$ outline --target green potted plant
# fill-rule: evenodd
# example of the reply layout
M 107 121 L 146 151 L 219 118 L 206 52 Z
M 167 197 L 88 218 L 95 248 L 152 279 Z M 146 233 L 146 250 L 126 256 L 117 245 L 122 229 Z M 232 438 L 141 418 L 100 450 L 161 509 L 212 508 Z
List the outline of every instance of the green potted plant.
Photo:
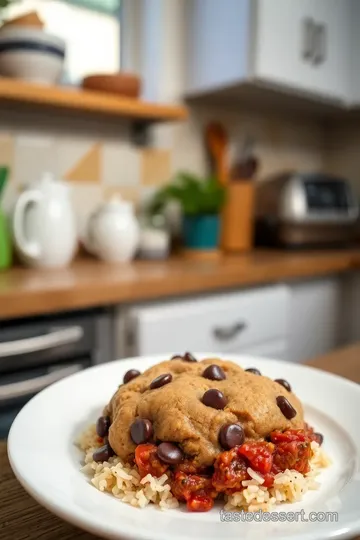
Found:
M 190 173 L 180 172 L 170 184 L 158 191 L 152 201 L 150 209 L 152 214 L 161 212 L 169 201 L 176 201 L 180 204 L 182 211 L 182 235 L 185 248 L 196 250 L 213 250 L 218 247 L 220 238 L 220 213 L 225 200 L 225 190 L 214 176 L 202 178 Z

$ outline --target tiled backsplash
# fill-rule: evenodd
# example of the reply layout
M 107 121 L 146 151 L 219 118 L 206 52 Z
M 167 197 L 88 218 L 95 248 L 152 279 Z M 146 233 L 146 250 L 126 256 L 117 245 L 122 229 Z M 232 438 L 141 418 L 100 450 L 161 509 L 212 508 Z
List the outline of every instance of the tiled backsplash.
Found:
M 238 156 L 246 134 L 250 135 L 256 142 L 255 148 L 260 164 L 258 176 L 260 180 L 272 173 L 286 169 L 319 170 L 324 169 L 327 162 L 325 153 L 326 129 L 319 123 L 310 119 L 292 119 L 271 115 L 211 108 L 204 106 L 192 111 L 190 120 L 182 124 L 157 126 L 153 130 L 153 145 L 142 149 L 131 144 L 129 124 L 108 119 L 82 119 L 58 114 L 54 116 L 35 113 L 27 113 L 23 115 L 18 112 L 1 111 L 0 146 L 0 164 L 7 164 L 11 170 L 11 178 L 4 197 L 5 210 L 10 211 L 17 193 L 25 186 L 35 182 L 46 170 L 69 183 L 81 233 L 89 215 L 100 202 L 118 194 L 138 204 L 158 187 L 168 181 L 177 170 L 184 169 L 203 175 L 207 168 L 207 158 L 204 146 L 204 129 L 208 121 L 221 120 L 230 136 L 230 157 Z

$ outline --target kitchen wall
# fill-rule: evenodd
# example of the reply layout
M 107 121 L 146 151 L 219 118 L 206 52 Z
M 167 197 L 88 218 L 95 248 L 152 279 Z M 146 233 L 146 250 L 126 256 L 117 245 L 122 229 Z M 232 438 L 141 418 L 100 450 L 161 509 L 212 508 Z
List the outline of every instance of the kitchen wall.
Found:
M 140 204 L 160 186 L 169 180 L 174 172 L 182 168 L 201 174 L 206 173 L 207 165 L 203 139 L 203 129 L 207 122 L 215 119 L 222 121 L 228 131 L 231 144 L 230 155 L 235 157 L 243 142 L 245 134 L 251 135 L 256 142 L 256 151 L 260 161 L 259 179 L 285 168 L 321 170 L 325 165 L 325 130 L 320 124 L 307 118 L 302 120 L 282 117 L 276 114 L 263 114 L 230 110 L 205 106 L 193 108 L 189 122 L 178 124 L 159 126 L 153 129 L 153 145 L 147 148 L 137 148 L 130 141 L 130 126 L 125 122 L 102 118 L 74 118 L 67 114 L 4 110 L 0 111 L 1 120 L 0 135 L 0 164 L 10 165 L 11 177 L 5 195 L 4 203 L 6 210 L 10 211 L 17 193 L 24 187 L 39 179 L 45 170 L 69 182 L 81 234 L 88 216 L 100 201 L 108 199 L 113 195 L 119 195 Z
M 327 130 L 327 136 L 325 142 L 325 153 L 324 151 L 325 166 L 334 173 L 349 179 L 355 188 L 357 194 L 360 200 L 360 154 L 359 150 L 360 146 L 360 122 L 359 118 L 355 118 L 344 121 L 338 121 L 331 126 L 331 129 Z

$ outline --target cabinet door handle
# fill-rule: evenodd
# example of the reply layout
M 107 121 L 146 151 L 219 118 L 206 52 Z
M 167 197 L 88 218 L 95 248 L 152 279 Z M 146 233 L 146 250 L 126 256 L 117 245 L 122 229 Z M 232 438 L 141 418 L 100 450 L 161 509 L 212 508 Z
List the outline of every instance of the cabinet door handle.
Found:
M 219 340 L 222 341 L 227 341 L 232 339 L 236 337 L 236 336 L 247 328 L 247 323 L 245 322 L 238 322 L 231 326 L 227 327 L 218 327 L 214 328 L 213 333 L 214 337 Z
M 313 19 L 308 17 L 303 20 L 303 38 L 302 55 L 305 60 L 311 61 L 313 57 L 314 53 L 315 37 L 315 29 L 316 25 Z
M 315 51 L 313 59 L 313 63 L 316 65 L 320 65 L 326 61 L 327 53 L 327 32 L 325 24 L 316 24 L 315 39 Z

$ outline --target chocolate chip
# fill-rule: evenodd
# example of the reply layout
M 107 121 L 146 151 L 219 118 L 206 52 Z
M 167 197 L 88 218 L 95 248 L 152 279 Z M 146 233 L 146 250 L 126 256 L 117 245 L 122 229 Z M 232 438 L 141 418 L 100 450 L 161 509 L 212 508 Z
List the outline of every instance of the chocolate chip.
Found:
M 316 442 L 321 446 L 323 443 L 324 437 L 321 433 L 318 432 L 314 433 L 314 434 L 316 438 Z
M 171 358 L 171 360 L 183 360 L 183 357 L 181 355 L 177 354 L 175 356 L 174 354 Z
M 169 373 L 161 375 L 160 375 L 153 380 L 150 385 L 150 389 L 156 389 L 161 387 L 171 382 L 172 380 L 172 375 Z
M 258 369 L 254 368 L 249 368 L 244 371 L 252 373 L 256 375 L 261 375 L 261 373 Z
M 93 455 L 93 460 L 97 462 L 101 462 L 108 461 L 114 454 L 114 452 L 109 444 L 108 443 L 96 450 Z
M 125 384 L 129 382 L 133 379 L 137 377 L 141 374 L 140 371 L 139 371 L 135 369 L 131 369 L 126 372 L 124 376 L 123 381 Z
M 222 392 L 216 389 L 211 389 L 207 391 L 206 391 L 203 396 L 202 401 L 204 405 L 217 409 L 224 409 L 228 401 L 227 399 Z
M 214 364 L 209 366 L 204 370 L 204 371 L 202 375 L 204 377 L 211 380 L 216 380 L 218 381 L 226 379 L 226 376 L 223 370 L 220 366 Z
M 167 464 L 174 465 L 181 463 L 184 457 L 182 450 L 174 444 L 170 442 L 162 442 L 157 448 L 157 454 L 160 460 Z
M 147 419 L 137 418 L 132 424 L 130 428 L 130 433 L 132 441 L 137 445 L 145 443 L 151 439 L 153 433 L 153 429 L 151 421 Z
M 289 420 L 295 417 L 297 413 L 293 406 L 291 404 L 287 399 L 286 397 L 282 396 L 278 396 L 276 399 L 277 404 L 285 418 L 289 419 Z
M 282 379 L 275 379 L 274 383 L 275 382 L 276 382 L 284 387 L 287 391 L 291 392 L 291 387 L 289 383 L 286 380 Z
M 102 416 L 98 418 L 96 425 L 96 432 L 98 436 L 104 438 L 108 433 L 110 426 L 110 417 L 108 416 Z
M 243 429 L 241 425 L 235 424 L 226 424 L 220 429 L 219 436 L 219 442 L 222 447 L 226 450 L 228 450 L 236 446 L 243 445 L 245 438 L 245 434 Z
M 189 352 L 185 352 L 184 357 L 183 355 L 183 360 L 189 362 L 197 362 L 197 359 Z

